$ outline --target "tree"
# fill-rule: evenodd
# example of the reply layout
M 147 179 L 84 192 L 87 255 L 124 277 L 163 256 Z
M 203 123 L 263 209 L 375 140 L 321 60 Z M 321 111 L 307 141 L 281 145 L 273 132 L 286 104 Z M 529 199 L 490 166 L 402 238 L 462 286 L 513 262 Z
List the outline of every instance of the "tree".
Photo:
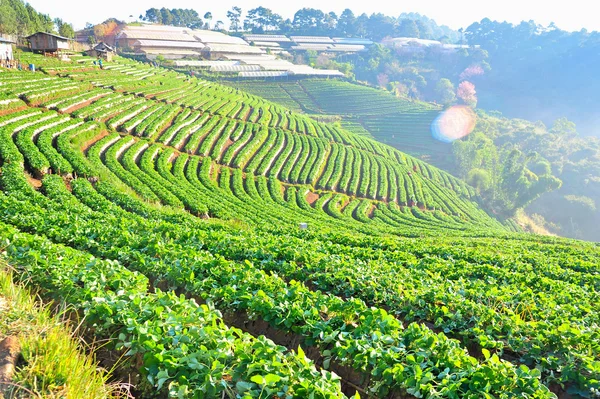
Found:
M 369 18 L 366 25 L 366 31 L 368 36 L 373 40 L 379 41 L 383 38 L 387 36 L 391 36 L 394 34 L 395 26 L 395 20 L 381 13 L 373 13 Z
M 206 29 L 210 29 L 210 25 L 213 17 L 211 12 L 206 12 L 203 17 L 207 22 L 205 23 L 205 27 Z
M 87 42 L 90 46 L 91 49 L 96 43 L 96 40 L 94 35 L 89 35 L 87 41 Z
M 11 34 L 17 33 L 18 27 L 18 19 L 16 11 L 11 6 L 7 1 L 0 1 L 0 31 L 4 33 Z
M 324 20 L 323 31 L 326 32 L 331 35 L 335 34 L 338 20 L 338 15 L 334 12 L 330 12 L 326 14 L 325 13 Z
M 574 122 L 570 121 L 567 118 L 563 117 L 558 119 L 553 123 L 552 127 L 549 132 L 556 135 L 567 137 L 575 137 L 577 134 L 576 126 Z
M 402 19 L 399 26 L 398 25 L 398 30 L 397 35 L 403 37 L 416 38 L 420 38 L 418 26 L 415 21 L 410 19 Z
M 337 30 L 340 35 L 348 37 L 356 35 L 356 18 L 353 12 L 349 9 L 345 9 L 342 13 L 338 19 L 337 24 Z
M 151 8 L 147 10 L 146 11 L 144 19 L 145 21 L 150 22 L 161 24 L 162 22 L 162 16 L 161 11 L 155 8 Z
M 477 76 L 480 76 L 484 74 L 484 70 L 481 66 L 477 64 L 473 64 L 468 67 L 460 74 L 459 79 L 462 80 L 467 80 Z
M 164 8 L 161 8 L 160 12 L 162 19 L 162 24 L 167 25 L 173 25 L 174 19 L 173 15 L 170 10 L 163 7 Z
M 384 73 L 381 73 L 377 75 L 377 82 L 379 86 L 380 87 L 385 89 L 389 82 L 389 78 L 388 75 Z
M 323 34 L 323 28 L 325 25 L 325 14 L 321 10 L 310 8 L 302 8 L 295 13 L 293 21 L 293 29 L 299 33 L 309 35 L 316 35 Z
M 103 41 L 108 36 L 114 35 L 118 29 L 119 23 L 113 19 L 108 19 L 104 23 L 96 25 L 93 30 L 94 31 L 94 35 L 97 40 Z
M 61 18 L 56 18 L 55 17 L 54 22 L 59 34 L 60 35 L 67 38 L 74 38 L 75 34 L 74 30 L 72 25 L 64 22 Z
M 146 10 L 145 17 L 141 18 L 146 21 L 161 24 L 167 24 L 175 26 L 186 27 L 194 29 L 204 27 L 201 19 L 196 11 L 192 9 L 172 9 L 168 10 L 164 8 L 160 10 L 154 8 Z
M 227 11 L 227 17 L 230 21 L 230 25 L 229 29 L 238 32 L 241 27 L 240 23 L 241 19 L 242 9 L 239 7 L 235 6 L 229 11 Z
M 356 35 L 360 37 L 366 37 L 367 33 L 366 27 L 368 23 L 369 18 L 365 12 L 358 17 L 356 18 L 355 25 L 355 35 Z
M 446 78 L 441 78 L 438 82 L 435 89 L 436 95 L 439 102 L 444 105 L 449 105 L 453 103 L 456 99 L 455 90 L 454 86 L 450 80 Z
M 484 169 L 476 168 L 470 170 L 466 179 L 467 183 L 477 189 L 478 192 L 481 193 L 486 191 L 490 189 L 492 185 L 492 179 L 489 172 Z
M 262 7 L 257 7 L 257 8 L 249 10 L 245 20 L 244 21 L 244 29 L 249 30 L 255 33 L 261 33 L 265 31 L 277 29 L 283 20 L 279 14 L 273 13 L 270 9 Z
M 462 101 L 462 103 L 474 108 L 477 103 L 477 98 L 476 94 L 475 85 L 468 81 L 463 81 L 459 84 L 456 96 Z

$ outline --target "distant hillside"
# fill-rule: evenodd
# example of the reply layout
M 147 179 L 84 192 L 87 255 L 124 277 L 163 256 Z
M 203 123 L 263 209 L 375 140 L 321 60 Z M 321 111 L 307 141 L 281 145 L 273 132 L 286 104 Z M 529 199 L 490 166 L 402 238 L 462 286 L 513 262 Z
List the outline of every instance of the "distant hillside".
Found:
M 563 119 L 550 128 L 524 120 L 496 117 L 480 112 L 476 128 L 471 136 L 452 145 L 434 140 L 431 133 L 431 123 L 440 112 L 435 106 L 426 103 L 409 101 L 396 97 L 385 91 L 334 80 L 311 79 L 294 82 L 237 82 L 231 84 L 296 110 L 311 114 L 316 118 L 321 114 L 341 116 L 341 126 L 360 135 L 373 138 L 435 165 L 467 180 L 479 187 L 488 207 L 496 212 L 512 214 L 516 209 L 525 206 L 528 213 L 543 217 L 537 221 L 553 233 L 576 238 L 598 241 L 600 237 L 596 228 L 599 218 L 600 145 L 597 140 L 577 136 L 573 126 Z M 514 163 L 517 173 L 508 173 L 509 160 Z M 527 183 L 519 189 L 521 174 Z M 562 180 L 562 187 L 557 191 L 557 179 Z M 514 195 L 520 190 L 524 190 L 521 196 Z M 513 149 L 519 152 L 512 155 Z

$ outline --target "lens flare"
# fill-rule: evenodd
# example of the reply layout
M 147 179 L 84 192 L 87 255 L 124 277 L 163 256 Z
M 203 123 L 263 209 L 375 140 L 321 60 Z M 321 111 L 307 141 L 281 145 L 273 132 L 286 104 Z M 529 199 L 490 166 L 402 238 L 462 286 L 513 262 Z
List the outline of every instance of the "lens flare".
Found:
M 458 139 L 469 135 L 474 129 L 476 121 L 476 116 L 474 111 L 468 106 L 460 105 L 462 106 L 452 106 L 441 113 L 431 124 L 431 132 L 434 139 L 444 142 L 450 143 Z

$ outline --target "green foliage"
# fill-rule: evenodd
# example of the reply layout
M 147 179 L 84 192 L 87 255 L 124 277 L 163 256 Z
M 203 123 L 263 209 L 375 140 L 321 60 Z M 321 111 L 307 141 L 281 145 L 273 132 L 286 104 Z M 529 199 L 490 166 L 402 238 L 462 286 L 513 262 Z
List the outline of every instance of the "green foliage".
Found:
M 444 105 L 450 105 L 456 100 L 455 88 L 451 81 L 445 78 L 442 78 L 437 82 L 436 87 L 436 93 L 438 97 L 438 102 Z
M 65 23 L 62 19 L 58 18 L 57 18 L 53 20 L 59 34 L 60 35 L 71 39 L 75 37 L 75 32 L 72 25 L 68 23 Z
M 480 193 L 489 190 L 492 186 L 492 178 L 487 170 L 482 169 L 478 168 L 475 168 L 470 170 L 466 178 L 466 182 L 478 190 Z
M 203 22 L 196 10 L 190 9 L 168 9 L 163 7 L 162 9 L 151 8 L 146 11 L 143 19 L 148 22 L 169 25 L 185 27 L 196 29 L 201 29 L 203 26 Z
M 0 77 L 10 99 L 17 95 L 33 101 L 45 85 L 44 104 L 76 103 L 89 97 L 91 81 L 97 88 L 92 101 L 67 115 L 36 108 L 1 115 L 0 240 L 20 275 L 51 300 L 65 300 L 85 315 L 84 328 L 126 360 L 122 364 L 145 377 L 138 389 L 153 396 L 207 396 L 344 398 L 339 379 L 329 368 L 366 378 L 362 388 L 376 398 L 396 394 L 446 398 L 517 397 L 554 398 L 548 387 L 558 385 L 587 394 L 598 388 L 597 360 L 598 311 L 597 246 L 575 241 L 514 234 L 479 208 L 475 188 L 421 160 L 370 139 L 315 120 L 239 90 L 119 58 L 106 71 L 71 65 L 63 77 L 47 76 L 32 82 L 28 73 L 8 72 Z M 462 159 L 465 169 L 475 166 L 497 179 L 494 187 L 515 183 L 516 191 L 501 198 L 517 205 L 558 184 L 552 175 L 533 173 L 528 166 L 539 163 L 539 153 L 497 146 L 482 131 L 465 142 L 477 162 Z M 421 111 L 427 106 L 397 99 L 384 91 L 361 87 L 362 93 L 379 93 L 372 102 L 346 93 L 357 87 L 340 82 L 306 81 L 315 103 L 339 108 L 345 95 L 360 117 L 377 116 L 388 109 Z M 25 175 L 45 157 L 51 164 L 49 145 L 73 167 L 74 180 L 48 173 L 37 191 Z M 293 351 L 226 325 L 226 321 L 285 334 L 293 339 Z M 324 359 L 319 371 L 296 343 Z M 508 160 L 494 170 L 493 153 Z M 482 357 L 472 357 L 466 348 L 480 349 Z M 52 125 L 64 116 L 71 123 Z M 299 230 L 298 223 L 307 223 L 310 228 Z
M 38 31 L 49 32 L 55 32 L 54 22 L 48 15 L 39 13 L 30 5 L 21 0 L 0 0 L 0 32 L 7 34 L 17 34 L 21 36 L 26 36 Z

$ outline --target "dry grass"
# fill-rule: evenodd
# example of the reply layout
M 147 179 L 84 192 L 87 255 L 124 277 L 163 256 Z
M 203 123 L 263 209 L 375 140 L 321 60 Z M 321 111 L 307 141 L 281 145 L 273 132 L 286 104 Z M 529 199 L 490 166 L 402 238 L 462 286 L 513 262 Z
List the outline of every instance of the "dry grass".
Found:
M 541 224 L 537 222 L 528 215 L 522 209 L 516 212 L 515 219 L 516 223 L 520 226 L 527 232 L 528 232 L 540 235 L 553 236 L 557 235 L 549 231 L 546 227 Z

